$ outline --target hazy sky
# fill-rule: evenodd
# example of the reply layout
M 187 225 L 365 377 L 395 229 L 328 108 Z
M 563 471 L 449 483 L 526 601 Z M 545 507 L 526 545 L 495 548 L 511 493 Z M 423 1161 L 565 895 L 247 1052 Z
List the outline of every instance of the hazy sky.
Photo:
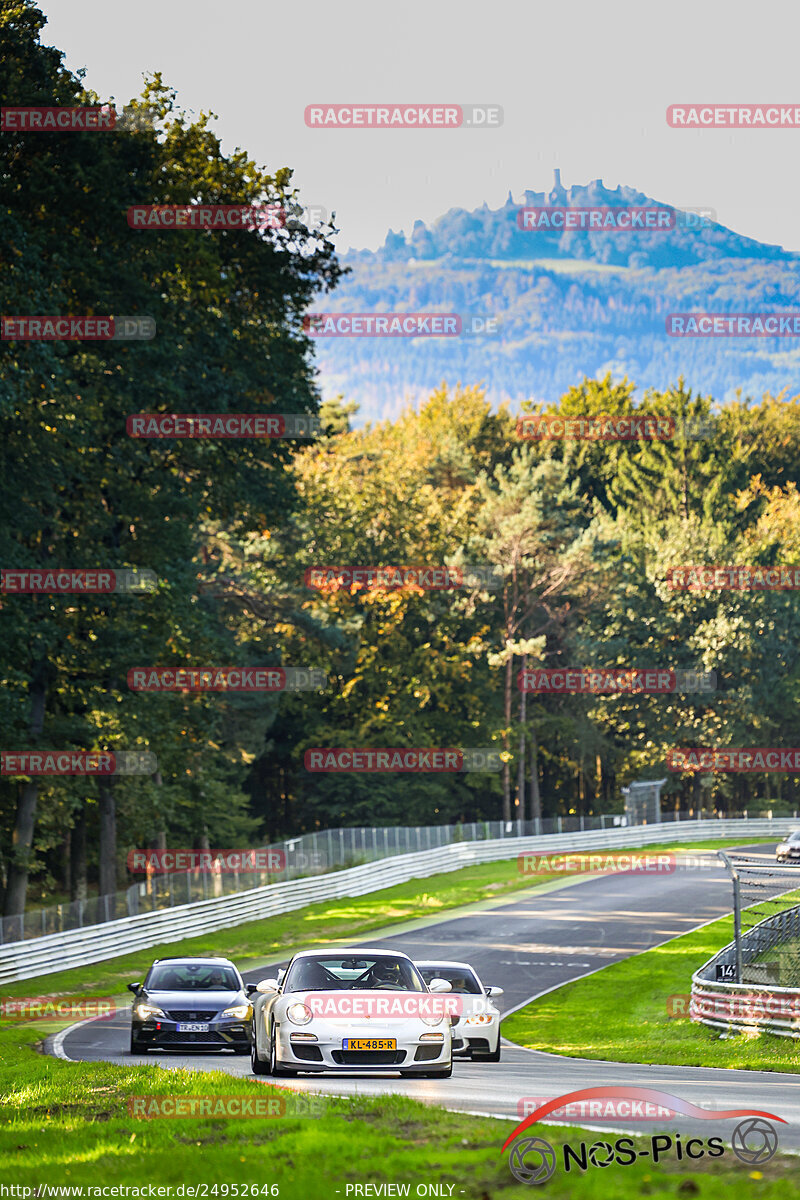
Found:
M 49 19 L 42 40 L 65 50 L 69 69 L 87 68 L 86 82 L 105 99 L 114 96 L 119 107 L 140 91 L 143 73 L 159 69 L 188 110 L 212 109 L 226 150 L 242 147 L 267 169 L 291 165 L 304 202 L 337 211 L 341 248 L 377 246 L 389 227 L 410 231 L 417 217 L 429 222 L 452 207 L 500 206 L 510 192 L 549 189 L 557 165 L 567 186 L 600 177 L 611 187 L 626 183 L 665 203 L 714 209 L 719 221 L 740 233 L 800 252 L 800 129 L 684 130 L 668 128 L 664 111 L 671 102 L 800 104 L 797 58 L 800 8 L 790 0 L 762 0 L 757 6 L 736 0 L 610 0 L 544 4 L 541 0 L 407 0 L 395 8 L 373 0 L 305 0 L 298 4 L 261 0 L 140 0 L 128 5 L 99 0 L 39 0 Z M 309 129 L 303 121 L 306 104 L 376 102 L 499 103 L 505 112 L 500 129 Z

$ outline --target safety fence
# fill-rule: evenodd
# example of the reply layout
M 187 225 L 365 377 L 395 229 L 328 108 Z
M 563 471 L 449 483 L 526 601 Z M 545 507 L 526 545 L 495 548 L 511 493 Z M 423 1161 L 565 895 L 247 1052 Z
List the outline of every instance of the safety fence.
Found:
M 316 875 L 403 854 L 422 851 L 464 841 L 482 841 L 593 830 L 627 824 L 624 815 L 592 817 L 560 817 L 523 822 L 482 822 L 420 827 L 350 827 L 317 831 L 252 851 L 268 866 L 263 870 L 222 870 L 218 862 L 209 869 L 183 870 L 160 874 L 147 873 L 147 877 L 121 891 L 27 911 L 22 915 L 0 918 L 0 945 L 22 941 L 198 901 L 236 894 L 281 881 Z
M 797 866 L 770 865 L 752 856 L 720 853 L 731 874 L 733 891 L 734 939 L 693 975 L 690 1011 L 692 1019 L 712 1027 L 749 1032 L 766 1031 L 784 1036 L 800 1037 L 800 871 Z
M 671 823 L 550 835 L 453 842 L 430 850 L 402 854 L 318 876 L 272 883 L 233 895 L 210 898 L 156 911 L 145 912 L 100 924 L 52 934 L 0 947 L 0 984 L 26 979 L 124 955 L 138 949 L 189 938 L 318 903 L 366 894 L 417 878 L 423 878 L 485 862 L 505 860 L 524 854 L 645 846 L 665 841 L 676 843 L 723 837 L 766 838 L 787 833 L 794 823 L 787 820 L 734 819 Z

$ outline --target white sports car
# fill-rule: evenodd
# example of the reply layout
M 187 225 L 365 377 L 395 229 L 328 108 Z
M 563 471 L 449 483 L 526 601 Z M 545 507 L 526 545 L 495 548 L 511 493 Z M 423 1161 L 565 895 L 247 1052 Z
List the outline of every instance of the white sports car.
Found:
M 450 983 L 432 978 L 428 986 L 409 957 L 397 951 L 362 949 L 306 950 L 294 956 L 281 979 L 262 980 L 252 997 L 251 1062 L 254 1074 L 279 1076 L 307 1072 L 344 1072 L 395 1073 L 447 1079 L 452 1073 L 450 1010 Z
M 501 1013 L 489 998 L 503 996 L 503 989 L 495 986 L 484 987 L 476 972 L 469 964 L 435 960 L 417 961 L 416 965 L 426 982 L 435 978 L 449 981 L 453 994 L 461 997 L 461 1015 L 451 1017 L 453 1056 L 470 1057 L 474 1060 L 498 1062 L 501 1056 L 500 1035 Z

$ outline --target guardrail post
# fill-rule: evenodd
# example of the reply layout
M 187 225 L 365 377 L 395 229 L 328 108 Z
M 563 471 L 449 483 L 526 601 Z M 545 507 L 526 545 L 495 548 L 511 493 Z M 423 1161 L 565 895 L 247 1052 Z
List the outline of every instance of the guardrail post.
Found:
M 740 890 L 738 874 L 734 873 L 733 879 L 734 923 L 735 957 L 736 955 L 736 982 L 740 984 L 742 980 L 743 969 L 742 964 L 742 943 L 741 920 Z

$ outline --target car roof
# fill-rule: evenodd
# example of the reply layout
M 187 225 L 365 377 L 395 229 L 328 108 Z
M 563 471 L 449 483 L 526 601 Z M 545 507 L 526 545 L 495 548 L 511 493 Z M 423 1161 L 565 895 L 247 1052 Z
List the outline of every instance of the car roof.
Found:
M 465 963 L 439 959 L 432 959 L 430 960 L 414 960 L 417 967 L 432 967 L 437 968 L 441 967 L 472 971 L 476 975 L 478 974 L 477 970 L 470 964 Z
M 366 956 L 377 957 L 387 957 L 404 959 L 410 962 L 412 961 L 409 956 L 401 951 L 378 948 L 364 948 L 335 947 L 328 949 L 305 950 L 294 955 L 292 961 L 307 957 L 362 958 Z
M 198 964 L 223 964 L 231 966 L 235 966 L 231 960 L 217 956 L 168 956 L 153 961 L 152 965 L 163 963 L 180 963 L 184 962 Z

